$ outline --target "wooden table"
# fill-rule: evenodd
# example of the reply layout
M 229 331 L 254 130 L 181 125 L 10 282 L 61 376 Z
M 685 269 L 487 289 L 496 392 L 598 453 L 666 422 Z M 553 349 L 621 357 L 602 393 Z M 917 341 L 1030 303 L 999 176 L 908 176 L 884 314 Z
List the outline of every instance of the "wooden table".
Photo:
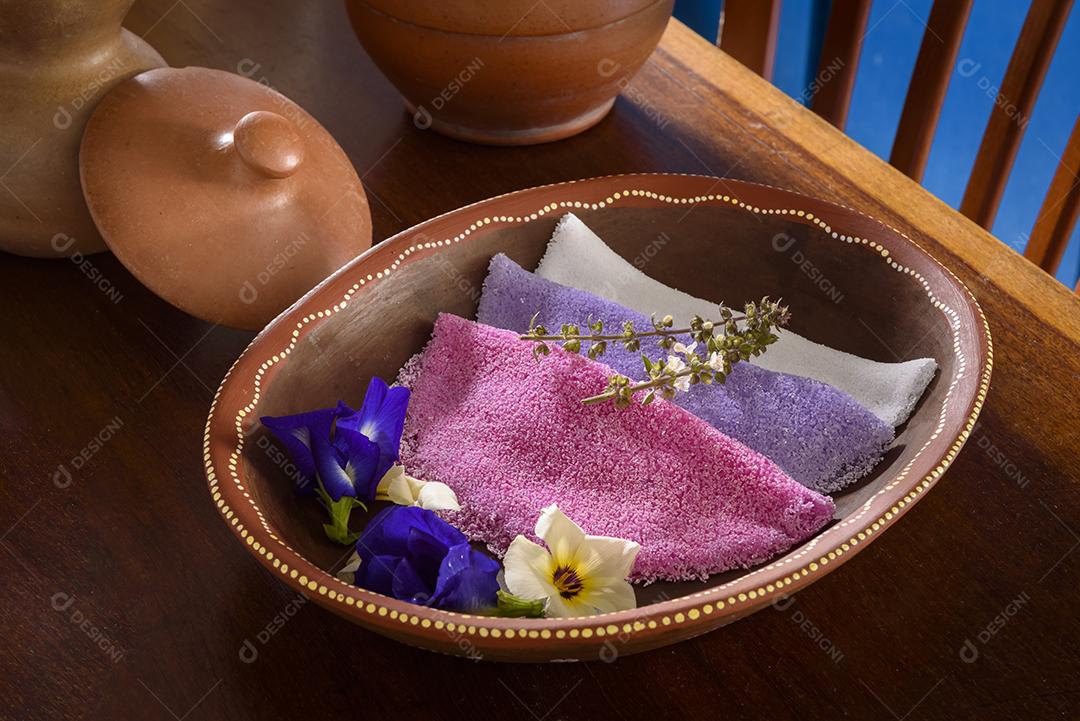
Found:
M 255 563 L 227 531 L 208 498 L 200 457 L 202 430 L 213 389 L 252 335 L 203 324 L 155 299 L 108 254 L 91 258 L 97 281 L 72 262 L 0 257 L 5 332 L 0 347 L 3 610 L 0 679 L 0 718 L 185 719 L 348 718 L 725 718 L 876 719 L 1053 718 L 1080 716 L 1080 431 L 1080 301 L 996 239 L 674 21 L 656 53 L 601 125 L 575 139 L 536 148 L 498 149 L 461 144 L 418 129 L 352 36 L 341 3 L 140 0 L 126 21 L 176 66 L 205 65 L 262 78 L 306 107 L 337 137 L 364 178 L 379 240 L 439 213 L 489 196 L 543 183 L 633 170 L 705 173 L 760 181 L 855 206 L 905 231 L 969 284 L 991 320 L 996 372 L 980 425 L 942 483 L 901 523 L 851 562 L 801 593 L 783 610 L 772 609 L 680 646 L 606 663 L 536 666 L 476 664 L 400 646 L 303 603 Z

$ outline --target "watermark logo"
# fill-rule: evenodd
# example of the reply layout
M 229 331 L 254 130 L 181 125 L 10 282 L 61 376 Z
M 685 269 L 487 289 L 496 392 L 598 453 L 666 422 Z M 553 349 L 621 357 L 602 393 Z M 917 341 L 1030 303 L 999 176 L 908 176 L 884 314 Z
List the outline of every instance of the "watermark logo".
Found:
M 655 102 L 653 97 L 634 87 L 631 82 L 634 73 L 624 72 L 616 79 L 615 83 L 621 94 L 641 110 L 645 116 L 654 122 L 660 130 L 664 130 L 671 121 Z M 603 58 L 597 62 L 596 71 L 599 76 L 606 79 L 614 77 L 623 70 L 622 64 L 610 58 Z
M 826 85 L 846 66 L 842 58 L 836 57 L 824 67 L 819 72 L 806 88 L 801 93 L 798 98 L 803 104 L 808 104 L 817 94 Z
M 1029 485 L 1030 480 L 1000 447 L 995 444 L 985 433 L 980 432 L 980 426 L 976 425 L 974 431 L 978 432 L 975 442 L 977 447 L 985 453 L 992 463 L 1000 468 L 1008 479 L 1016 484 L 1018 488 L 1023 489 Z
M 74 121 L 73 116 L 95 100 L 107 86 L 120 79 L 130 67 L 128 63 L 135 56 L 126 54 L 120 54 L 93 76 L 85 86 L 68 102 L 58 106 L 53 118 L 53 124 L 56 129 L 63 131 L 69 129 Z
M 304 490 L 311 480 L 304 477 L 298 468 L 292 461 L 289 455 L 281 450 L 274 442 L 270 436 L 265 434 L 259 436 L 255 443 L 259 449 L 263 450 L 265 454 L 285 475 L 296 483 L 298 489 Z
M 636 275 L 634 270 L 643 271 L 656 256 L 666 247 L 672 238 L 665 232 L 661 232 L 640 251 L 631 261 L 632 268 L 624 268 L 615 278 L 602 277 L 598 284 L 597 295 L 607 298 L 618 298 L 620 294 L 620 289 L 632 284 Z
M 254 663 L 259 658 L 259 648 L 266 645 L 299 611 L 307 602 L 307 598 L 299 593 L 261 629 L 255 634 L 254 641 L 250 638 L 245 638 L 238 651 L 238 656 L 241 662 L 248 664 Z
M 484 66 L 484 62 L 478 57 L 474 57 L 434 96 L 425 104 L 418 105 L 413 120 L 416 127 L 422 130 L 430 128 L 433 121 L 432 113 L 428 110 L 428 106 L 437 113 L 447 106 L 453 99 L 469 82 L 473 80 Z
M 249 305 L 257 301 L 259 294 L 259 289 L 264 287 L 281 271 L 289 266 L 291 261 L 307 243 L 310 239 L 306 233 L 301 232 L 294 240 L 274 255 L 271 259 L 256 275 L 253 283 L 251 279 L 244 281 L 237 295 L 242 303 Z
M 68 257 L 91 282 L 100 290 L 116 305 L 123 300 L 123 295 L 107 277 L 87 258 L 80 251 L 73 251 Z M 66 254 L 75 242 L 75 238 L 64 233 L 56 233 L 51 240 L 51 246 L 57 253 Z
M 270 91 L 265 95 L 274 105 L 277 113 L 291 122 L 298 129 L 303 129 L 315 123 L 314 119 L 298 105 L 277 90 L 266 75 L 259 74 L 263 65 L 250 58 L 243 58 L 236 64 L 236 73 L 254 81 Z M 316 132 L 304 134 L 308 138 L 316 138 L 318 142 L 336 150 L 337 144 L 328 133 Z
M 475 303 L 479 302 L 481 295 L 480 289 L 464 275 L 452 261 L 447 253 L 436 253 L 434 259 L 440 270 L 452 283 L 455 288 L 463 293 Z M 417 236 L 417 245 L 432 241 L 430 237 L 422 233 Z
M 845 296 L 819 268 L 800 250 L 793 247 L 796 242 L 795 238 L 787 233 L 781 232 L 772 237 L 772 246 L 775 251 L 786 254 L 790 261 L 799 267 L 800 271 L 809 278 L 814 285 L 821 291 L 835 304 L 841 303 Z
M 806 614 L 801 609 L 794 609 L 790 614 L 790 619 L 834 664 L 838 664 L 844 660 L 844 654 Z M 796 600 L 793 596 L 780 596 L 773 601 L 771 605 L 776 611 L 785 612 L 792 607 Z
M 62 591 L 58 591 L 51 596 L 50 602 L 53 610 L 64 615 L 70 623 L 76 626 L 114 663 L 118 663 L 125 655 L 125 650 L 112 640 L 75 605 L 76 596 Z
M 980 646 L 985 646 L 999 633 L 1018 612 L 1030 602 L 1030 597 L 1027 592 L 1023 592 L 1011 601 L 983 628 L 977 633 L 974 640 L 967 638 L 961 646 L 958 652 L 961 659 L 964 663 L 970 664 L 976 662 L 980 655 Z
M 963 58 L 957 62 L 956 70 L 960 76 L 968 79 L 975 78 L 976 86 L 986 94 L 994 103 L 1001 110 L 1023 130 L 1031 118 L 1023 115 L 1014 103 L 1010 99 L 1003 95 L 999 87 L 984 74 L 979 73 L 982 67 L 980 63 L 970 58 Z
M 445 632 L 447 636 L 462 652 L 467 659 L 477 662 L 483 660 L 484 656 L 466 634 L 464 625 L 448 624 L 445 628 Z
M 69 460 L 67 464 L 61 463 L 52 474 L 52 482 L 57 488 L 64 489 L 70 487 L 73 482 L 74 476 L 71 470 L 80 471 L 124 426 L 124 421 L 117 415 L 107 423 Z
M 644 270 L 645 268 L 671 240 L 669 235 L 665 232 L 661 232 L 656 238 L 646 245 L 644 249 L 633 258 L 632 263 L 638 270 Z

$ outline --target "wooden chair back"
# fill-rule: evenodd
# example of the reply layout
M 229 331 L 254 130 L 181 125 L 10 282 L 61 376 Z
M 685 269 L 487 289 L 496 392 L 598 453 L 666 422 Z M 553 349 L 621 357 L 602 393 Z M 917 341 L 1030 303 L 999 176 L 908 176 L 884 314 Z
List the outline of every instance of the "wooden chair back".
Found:
M 1018 39 L 988 121 L 960 207 L 962 213 L 985 228 L 991 227 L 1038 94 L 1074 0 L 1033 0 Z M 973 0 L 935 0 L 928 18 L 890 156 L 890 163 L 918 182 L 922 178 Z M 863 40 L 867 32 L 871 0 L 833 0 L 821 47 L 817 78 L 829 79 L 816 85 L 808 103 L 813 110 L 841 130 L 846 124 Z M 1055 273 L 1080 213 L 1080 121 L 1078 117 L 1036 220 L 1024 255 L 1048 272 Z M 781 0 L 725 0 L 719 38 L 720 48 L 770 81 L 774 65 Z

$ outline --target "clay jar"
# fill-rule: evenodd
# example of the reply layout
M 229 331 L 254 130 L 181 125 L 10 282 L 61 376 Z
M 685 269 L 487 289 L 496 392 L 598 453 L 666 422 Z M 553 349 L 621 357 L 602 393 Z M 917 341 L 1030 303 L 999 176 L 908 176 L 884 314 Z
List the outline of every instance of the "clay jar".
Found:
M 85 122 L 99 99 L 118 82 L 145 70 L 167 64 L 152 47 L 120 26 L 133 0 L 0 0 L 0 126 L 4 131 L 0 139 L 0 250 L 31 256 L 52 257 L 105 250 L 105 246 L 88 213 L 80 186 L 78 152 Z
M 620 0 L 592 4 L 578 0 L 464 0 L 450 4 L 437 0 L 345 0 L 353 28 L 370 57 L 401 92 L 417 126 L 467 141 L 504 145 L 530 144 L 557 140 L 579 133 L 600 121 L 612 107 L 615 98 L 656 47 L 670 15 L 674 0 Z

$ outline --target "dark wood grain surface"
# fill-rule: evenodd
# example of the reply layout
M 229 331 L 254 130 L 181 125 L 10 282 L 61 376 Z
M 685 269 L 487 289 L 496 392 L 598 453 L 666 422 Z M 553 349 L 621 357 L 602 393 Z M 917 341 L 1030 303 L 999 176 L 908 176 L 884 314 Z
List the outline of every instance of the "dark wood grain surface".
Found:
M 365 632 L 295 597 L 251 559 L 225 528 L 208 498 L 199 450 L 212 391 L 252 335 L 203 324 L 155 299 L 107 253 L 76 263 L 0 257 L 4 329 L 0 346 L 0 564 L 4 579 L 0 653 L 0 716 L 6 719 L 523 718 L 761 718 L 840 719 L 1076 718 L 1080 713 L 1080 433 L 1080 301 L 1033 265 L 677 23 L 606 120 L 582 136 L 550 146 L 498 150 L 461 144 L 415 127 L 396 94 L 355 43 L 340 3 L 145 0 L 136 4 L 126 25 L 152 42 L 172 65 L 205 65 L 262 78 L 303 105 L 335 135 L 364 177 L 378 240 L 437 214 L 498 193 L 548 182 L 634 170 L 709 173 L 764 182 L 850 205 L 890 223 L 923 244 L 972 288 L 989 317 L 995 341 L 995 377 L 979 426 L 943 481 L 897 525 L 850 563 L 778 607 L 676 647 L 604 663 L 522 666 L 475 663 L 415 650 Z

